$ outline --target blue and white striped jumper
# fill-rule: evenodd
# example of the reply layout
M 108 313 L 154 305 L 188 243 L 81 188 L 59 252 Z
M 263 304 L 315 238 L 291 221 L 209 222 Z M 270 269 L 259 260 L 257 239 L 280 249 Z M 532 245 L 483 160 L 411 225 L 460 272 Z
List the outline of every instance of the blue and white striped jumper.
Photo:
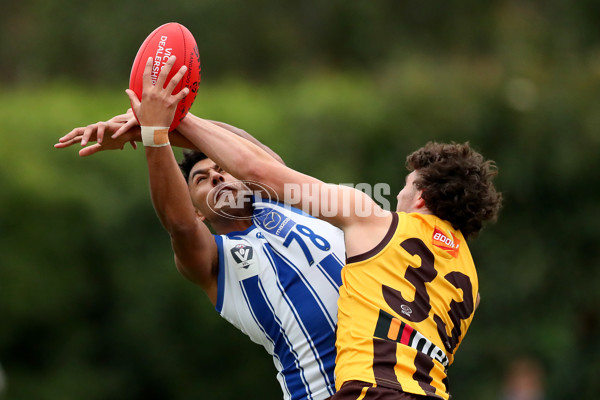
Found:
M 216 308 L 221 315 L 257 343 L 263 345 L 271 356 L 278 371 L 277 378 L 282 388 L 284 400 L 324 399 L 334 394 L 335 330 L 337 319 L 337 303 L 341 281 L 341 270 L 345 262 L 344 232 L 333 226 L 289 206 L 263 199 L 254 199 L 253 225 L 244 231 L 215 236 L 219 254 L 218 293 Z

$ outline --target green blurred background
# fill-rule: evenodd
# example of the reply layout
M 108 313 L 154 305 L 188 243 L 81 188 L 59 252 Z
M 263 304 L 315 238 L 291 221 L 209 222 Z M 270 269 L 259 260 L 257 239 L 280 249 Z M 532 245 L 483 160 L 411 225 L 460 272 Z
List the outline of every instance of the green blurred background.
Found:
M 546 399 L 595 398 L 600 388 L 600 253 L 599 161 L 600 132 L 600 2 L 593 0 L 411 2 L 395 0 L 344 1 L 206 0 L 110 0 L 86 2 L 25 0 L 2 3 L 0 83 L 0 362 L 7 378 L 3 400 L 125 399 L 280 399 L 281 395 L 270 356 L 218 316 L 201 290 L 182 278 L 174 267 L 169 239 L 156 218 L 149 199 L 144 151 L 114 151 L 81 160 L 76 149 L 56 150 L 52 144 L 73 128 L 106 119 L 129 107 L 125 94 L 131 63 L 141 42 L 156 26 L 173 20 L 186 25 L 196 37 L 202 58 L 202 84 L 192 112 L 244 128 L 278 152 L 290 166 L 332 183 L 391 183 L 390 204 L 405 180 L 404 157 L 429 140 L 467 141 L 499 164 L 498 188 L 504 193 L 505 205 L 497 224 L 487 228 L 471 246 L 478 265 L 482 303 L 449 373 L 453 399 L 502 400 L 515 361 L 527 360 L 539 377 Z

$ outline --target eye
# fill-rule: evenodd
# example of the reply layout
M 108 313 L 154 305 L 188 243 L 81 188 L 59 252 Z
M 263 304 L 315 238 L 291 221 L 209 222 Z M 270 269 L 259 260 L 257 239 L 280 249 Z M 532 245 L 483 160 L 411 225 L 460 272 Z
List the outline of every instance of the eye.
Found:
M 201 182 L 206 179 L 206 176 L 198 175 L 197 175 L 194 180 L 194 183 L 197 184 Z

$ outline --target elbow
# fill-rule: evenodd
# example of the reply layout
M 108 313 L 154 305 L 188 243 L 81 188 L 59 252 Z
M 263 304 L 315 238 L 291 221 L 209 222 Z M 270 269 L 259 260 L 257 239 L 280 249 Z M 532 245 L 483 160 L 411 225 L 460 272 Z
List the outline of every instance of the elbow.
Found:
M 164 224 L 166 229 L 171 237 L 172 240 L 177 242 L 178 241 L 189 237 L 193 237 L 197 230 L 198 229 L 197 224 L 195 221 L 193 223 L 188 220 L 182 221 L 171 221 L 167 224 Z
M 278 154 L 274 153 L 273 154 L 273 158 L 279 163 L 283 165 L 285 165 L 285 162 L 283 160 Z

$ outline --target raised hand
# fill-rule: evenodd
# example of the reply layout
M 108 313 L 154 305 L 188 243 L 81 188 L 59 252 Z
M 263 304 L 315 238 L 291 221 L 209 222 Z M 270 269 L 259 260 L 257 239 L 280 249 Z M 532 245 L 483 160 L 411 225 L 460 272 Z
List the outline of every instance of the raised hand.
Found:
M 134 91 L 128 89 L 126 92 L 130 99 L 132 107 L 136 114 L 140 125 L 147 126 L 170 126 L 173 120 L 178 103 L 189 93 L 189 88 L 185 87 L 177 94 L 172 93 L 188 69 L 183 65 L 180 69 L 165 86 L 165 83 L 175 61 L 175 56 L 171 56 L 163 67 L 157 79 L 155 84 L 152 83 L 151 74 L 153 62 L 152 58 L 148 59 L 145 66 L 143 78 L 143 87 L 142 100 L 140 101 Z M 120 128 L 113 136 L 113 138 L 118 137 L 125 132 Z

